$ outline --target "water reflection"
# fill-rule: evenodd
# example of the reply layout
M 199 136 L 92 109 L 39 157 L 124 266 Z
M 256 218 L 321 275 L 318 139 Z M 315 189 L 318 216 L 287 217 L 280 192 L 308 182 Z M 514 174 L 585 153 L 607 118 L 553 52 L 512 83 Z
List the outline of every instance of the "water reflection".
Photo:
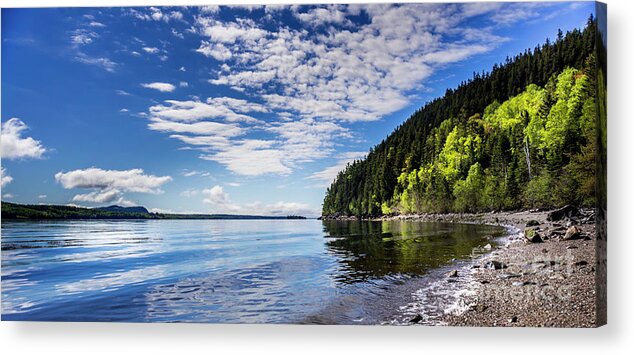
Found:
M 328 250 L 339 257 L 340 262 L 344 264 L 347 271 L 338 275 L 336 280 L 346 283 L 352 283 L 394 274 L 403 274 L 412 276 L 425 274 L 429 270 L 446 264 L 453 259 L 467 258 L 474 248 L 483 246 L 487 243 L 493 243 L 492 239 L 499 236 L 505 231 L 501 228 L 492 226 L 404 221 L 323 221 L 324 231 L 330 239 L 326 243 Z

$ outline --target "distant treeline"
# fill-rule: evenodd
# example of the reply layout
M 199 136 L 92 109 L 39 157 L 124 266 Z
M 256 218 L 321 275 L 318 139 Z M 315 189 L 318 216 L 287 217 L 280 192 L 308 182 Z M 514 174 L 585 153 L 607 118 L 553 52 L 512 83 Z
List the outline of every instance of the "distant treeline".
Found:
M 556 40 L 506 60 L 503 65 L 495 65 L 490 73 L 475 73 L 473 78 L 425 105 L 370 151 L 365 159 L 354 161 L 341 171 L 326 193 L 322 214 L 326 216 L 373 216 L 399 213 L 484 211 L 538 207 L 551 207 L 566 204 L 595 205 L 596 197 L 598 156 L 605 154 L 606 141 L 605 130 L 606 120 L 604 108 L 597 104 L 605 101 L 604 69 L 597 62 L 601 62 L 603 53 L 596 54 L 597 43 L 596 22 L 591 15 L 584 30 L 573 30 L 564 35 L 560 30 Z
M 54 205 L 25 205 L 6 202 L 1 202 L 1 215 L 3 220 L 25 220 L 66 219 L 238 219 L 243 220 L 252 219 L 306 219 L 306 217 L 300 216 L 266 216 L 244 215 L 212 214 L 174 214 L 152 213 L 143 207 L 127 207 L 113 206 L 98 208 L 87 208 L 70 206 Z

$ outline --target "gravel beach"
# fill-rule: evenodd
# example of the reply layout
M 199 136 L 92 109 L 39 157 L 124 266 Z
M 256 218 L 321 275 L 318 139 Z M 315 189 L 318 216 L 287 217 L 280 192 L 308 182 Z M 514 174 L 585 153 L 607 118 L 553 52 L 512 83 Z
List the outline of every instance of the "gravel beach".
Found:
M 435 214 L 386 217 L 381 219 L 404 219 L 411 220 L 502 225 L 516 232 L 497 247 L 492 247 L 492 251 L 472 261 L 471 274 L 476 285 L 474 293 L 468 293 L 461 302 L 467 306 L 461 313 L 449 312 L 440 319 L 439 325 L 462 326 L 558 327 L 595 327 L 605 324 L 606 309 L 604 288 L 607 263 L 604 257 L 596 257 L 605 253 L 606 241 L 596 238 L 595 212 L 591 209 L 581 210 L 568 206 L 556 211 L 495 212 L 480 214 Z M 454 279 L 462 277 L 453 273 L 448 278 Z

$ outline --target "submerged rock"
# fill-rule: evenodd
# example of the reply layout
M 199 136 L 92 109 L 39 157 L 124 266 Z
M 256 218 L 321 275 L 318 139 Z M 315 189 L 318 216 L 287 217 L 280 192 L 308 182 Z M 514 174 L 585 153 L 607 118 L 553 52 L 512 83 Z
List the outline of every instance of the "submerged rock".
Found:
M 417 315 L 408 322 L 412 323 L 420 323 L 423 319 L 423 317 L 419 314 Z
M 447 274 L 447 277 L 453 278 L 458 277 L 458 272 L 457 270 L 453 270 Z

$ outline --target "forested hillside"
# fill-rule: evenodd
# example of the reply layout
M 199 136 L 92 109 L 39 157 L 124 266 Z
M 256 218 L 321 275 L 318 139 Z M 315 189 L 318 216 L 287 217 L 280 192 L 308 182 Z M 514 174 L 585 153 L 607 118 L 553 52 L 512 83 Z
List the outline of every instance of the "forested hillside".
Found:
M 368 153 L 367 158 L 348 164 L 327 190 L 323 206 L 323 215 L 375 216 L 383 214 L 429 212 L 469 212 L 538 207 L 552 207 L 566 204 L 595 205 L 597 139 L 596 84 L 598 75 L 595 55 L 596 23 L 591 16 L 584 30 L 575 30 L 564 34 L 560 32 L 556 40 L 506 60 L 505 64 L 494 66 L 490 73 L 476 74 L 471 79 L 420 109 Z

